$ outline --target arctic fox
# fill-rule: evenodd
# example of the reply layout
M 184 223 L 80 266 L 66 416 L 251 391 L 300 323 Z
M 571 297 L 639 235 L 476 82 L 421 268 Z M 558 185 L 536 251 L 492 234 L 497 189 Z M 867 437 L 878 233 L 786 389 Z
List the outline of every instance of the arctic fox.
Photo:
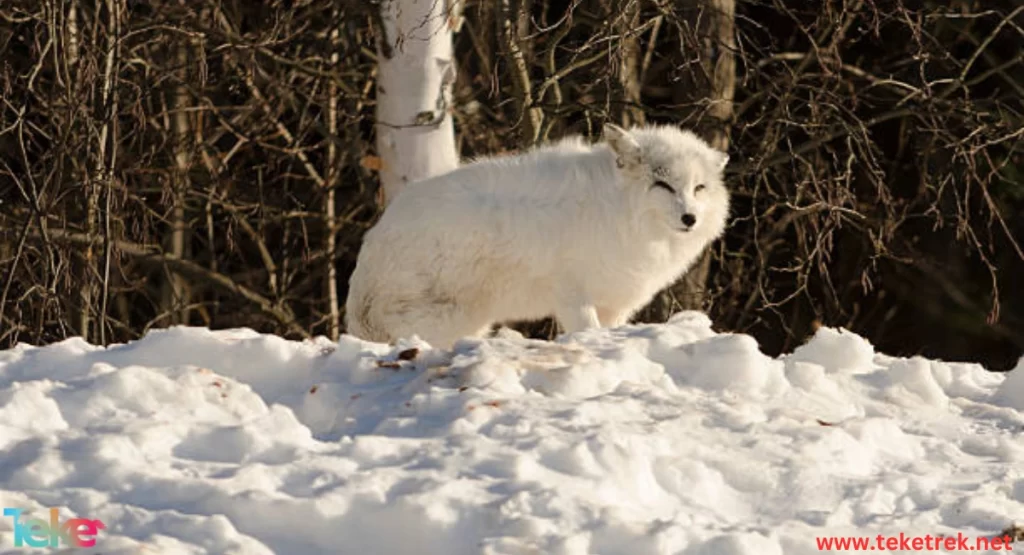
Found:
M 478 160 L 443 175 L 408 184 L 390 203 L 377 223 L 366 234 L 350 280 L 346 308 L 346 332 L 366 340 L 388 342 L 417 335 L 434 347 L 449 348 L 461 337 L 486 335 L 493 324 L 555 317 L 565 332 L 623 325 L 660 290 L 677 280 L 724 230 L 729 211 L 729 196 L 722 175 L 729 158 L 690 132 L 667 126 L 648 126 L 626 129 L 610 124 L 603 127 L 604 142 L 591 145 L 576 136 L 517 155 L 505 155 Z

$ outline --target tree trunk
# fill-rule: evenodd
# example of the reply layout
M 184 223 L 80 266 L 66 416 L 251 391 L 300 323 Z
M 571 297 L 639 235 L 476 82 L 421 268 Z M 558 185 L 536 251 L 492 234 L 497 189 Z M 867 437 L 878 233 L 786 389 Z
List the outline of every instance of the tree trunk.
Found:
M 97 267 L 97 247 L 99 243 L 94 240 L 99 232 L 100 216 L 100 189 L 105 187 L 109 195 L 113 173 L 113 162 L 116 155 L 116 140 L 111 140 L 118 110 L 118 98 L 115 90 L 118 70 L 120 43 L 120 0 L 107 0 L 106 5 L 108 16 L 101 102 L 98 112 L 101 122 L 97 140 L 97 151 L 91 175 L 86 182 L 86 211 L 85 232 L 90 241 L 83 254 L 84 261 L 82 286 L 79 291 L 79 308 L 77 326 L 79 335 L 88 341 L 97 335 L 105 340 L 105 331 L 93 335 L 90 330 L 93 312 L 100 313 L 100 327 L 106 325 L 105 318 L 108 270 L 103 272 L 103 298 L 100 310 L 95 305 L 98 292 L 96 278 L 100 273 Z M 108 249 L 103 249 L 104 266 L 108 266 L 110 253 Z M 77 56 L 77 36 L 71 42 L 76 45 L 70 55 Z M 73 21 L 73 37 L 78 32 L 76 15 Z M 109 226 L 104 227 L 104 241 L 109 240 Z
M 528 36 L 531 6 L 532 0 L 501 0 L 498 16 L 496 20 L 498 34 L 501 38 L 500 42 L 511 76 L 517 109 L 519 113 L 520 146 L 529 147 L 537 143 L 541 137 L 541 133 L 544 116 L 542 109 L 534 105 L 534 97 L 528 60 L 532 58 Z
M 688 80 L 679 89 L 679 103 L 692 105 L 700 114 L 692 119 L 699 122 L 698 131 L 713 147 L 725 151 L 728 147 L 727 125 L 732 116 L 735 85 L 735 35 L 734 28 L 735 0 L 680 0 L 679 5 L 690 28 L 695 30 L 703 74 Z M 682 278 L 657 296 L 648 307 L 643 310 L 639 319 L 646 321 L 664 322 L 678 310 L 706 310 L 708 306 L 707 290 L 711 258 L 711 250 L 706 250 Z M 682 57 L 687 58 L 687 47 L 697 45 L 682 44 Z
M 626 0 L 626 5 L 622 7 L 622 13 L 618 20 L 617 33 L 620 37 L 617 74 L 618 78 L 618 83 L 621 88 L 621 107 L 618 111 L 621 124 L 627 128 L 633 125 L 641 125 L 645 123 L 645 117 L 641 105 L 641 57 L 639 41 L 639 37 L 636 31 L 640 24 L 639 18 L 640 14 L 639 2 L 634 0 Z
M 186 85 L 189 81 L 189 55 L 187 42 L 177 47 L 176 59 L 179 81 L 172 94 L 171 105 L 171 129 L 173 136 L 175 166 L 172 173 L 171 196 L 172 206 L 171 219 L 171 229 L 168 239 L 168 252 L 173 256 L 180 259 L 186 258 L 187 233 L 188 229 L 185 210 L 185 197 L 189 187 L 189 173 L 191 166 L 190 146 L 191 128 L 188 112 L 190 105 L 190 96 Z M 179 274 L 168 268 L 166 272 L 166 280 L 163 286 L 162 311 L 167 316 L 168 325 L 187 324 L 189 319 L 189 289 L 187 281 Z
M 712 147 L 724 151 L 728 150 L 729 140 L 726 130 L 733 113 L 733 101 L 736 77 L 734 52 L 736 47 L 734 26 L 735 20 L 735 0 L 709 0 L 709 6 L 712 12 L 711 27 L 703 38 L 705 58 L 709 62 L 706 68 L 711 78 L 709 99 L 710 103 L 707 114 L 712 126 L 704 132 L 705 139 L 709 141 Z
M 327 154 L 326 167 L 324 172 L 326 193 L 323 206 L 325 225 L 327 229 L 325 278 L 327 299 L 328 335 L 331 340 L 339 339 L 341 321 L 340 317 L 336 262 L 337 243 L 336 190 L 339 160 L 337 147 L 333 138 L 337 137 L 338 103 L 339 90 L 337 84 L 331 81 L 328 87 L 328 101 L 327 128 L 332 140 L 327 140 Z M 339 61 L 339 51 L 340 23 L 332 29 L 330 43 L 332 51 L 330 58 L 332 68 L 336 68 Z
M 459 163 L 455 143 L 451 106 L 452 84 L 455 78 L 455 68 L 452 49 L 452 32 L 459 24 L 458 2 L 454 0 L 383 0 L 381 7 L 382 38 L 378 43 L 379 73 L 377 87 L 377 147 L 381 160 L 380 177 L 385 205 L 408 183 L 456 169 Z

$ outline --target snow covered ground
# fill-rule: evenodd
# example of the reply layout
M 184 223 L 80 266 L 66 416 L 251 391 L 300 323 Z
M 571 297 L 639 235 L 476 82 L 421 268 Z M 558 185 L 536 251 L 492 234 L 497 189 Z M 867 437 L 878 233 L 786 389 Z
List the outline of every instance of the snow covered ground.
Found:
M 550 342 L 524 340 L 509 332 L 498 338 L 460 343 L 450 354 L 414 342 L 391 347 L 356 340 L 293 342 L 247 330 L 183 328 L 155 331 L 139 341 L 103 349 L 75 339 L 40 348 L 24 346 L 0 352 L 0 505 L 44 518 L 56 506 L 62 521 L 74 517 L 102 520 L 105 526 L 90 552 L 120 553 L 583 554 L 668 554 L 760 555 L 817 553 L 820 538 L 958 536 L 991 537 L 1024 517 L 1024 362 L 1009 374 L 990 373 L 978 366 L 886 357 L 854 333 L 824 328 L 794 353 L 775 359 L 763 355 L 751 336 L 714 333 L 705 315 L 687 311 L 666 324 L 589 331 Z M 0 552 L 29 554 L 33 549 L 14 546 L 12 517 L 0 519 Z

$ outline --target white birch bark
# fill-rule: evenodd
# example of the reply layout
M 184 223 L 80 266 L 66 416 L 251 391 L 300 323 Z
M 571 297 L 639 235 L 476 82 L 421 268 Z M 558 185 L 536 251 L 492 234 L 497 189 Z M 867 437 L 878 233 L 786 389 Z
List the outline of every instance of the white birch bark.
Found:
M 377 89 L 377 149 L 381 159 L 380 178 L 385 204 L 397 195 L 405 184 L 452 170 L 458 166 L 459 160 L 455 145 L 453 121 L 451 114 L 451 92 L 455 74 L 451 33 L 460 25 L 458 0 L 383 0 L 381 7 L 382 39 L 378 44 L 379 71 Z

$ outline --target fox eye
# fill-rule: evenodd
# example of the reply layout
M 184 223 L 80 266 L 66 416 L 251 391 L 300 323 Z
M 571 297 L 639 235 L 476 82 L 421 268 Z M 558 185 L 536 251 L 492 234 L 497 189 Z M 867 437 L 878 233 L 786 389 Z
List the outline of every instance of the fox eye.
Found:
M 664 181 L 659 180 L 654 182 L 653 187 L 663 188 L 672 194 L 675 194 L 675 190 L 669 185 Z
M 702 184 L 700 184 L 695 187 L 695 193 L 700 192 L 706 189 L 706 185 Z

